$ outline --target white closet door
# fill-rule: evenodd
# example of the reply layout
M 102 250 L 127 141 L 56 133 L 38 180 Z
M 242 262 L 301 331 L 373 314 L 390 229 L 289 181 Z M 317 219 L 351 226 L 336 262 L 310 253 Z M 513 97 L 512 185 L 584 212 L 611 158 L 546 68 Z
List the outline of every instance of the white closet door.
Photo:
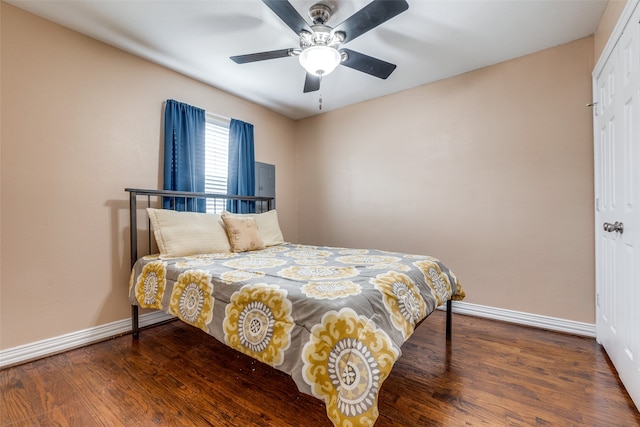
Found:
M 640 68 L 640 8 L 635 1 L 635 10 L 632 14 L 606 62 L 595 75 L 594 96 L 596 103 L 594 110 L 594 134 L 596 221 L 596 313 L 597 339 L 603 345 L 636 406 L 640 408 Z

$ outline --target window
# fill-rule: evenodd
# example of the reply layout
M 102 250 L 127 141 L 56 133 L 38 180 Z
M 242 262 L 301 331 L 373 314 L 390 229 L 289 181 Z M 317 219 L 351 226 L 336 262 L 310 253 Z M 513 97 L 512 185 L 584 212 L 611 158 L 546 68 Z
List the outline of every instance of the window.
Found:
M 228 158 L 229 120 L 222 119 L 211 114 L 207 113 L 206 118 L 205 149 L 205 192 L 210 193 L 223 194 L 227 194 Z M 206 213 L 221 213 L 226 207 L 225 201 L 214 199 L 207 199 Z

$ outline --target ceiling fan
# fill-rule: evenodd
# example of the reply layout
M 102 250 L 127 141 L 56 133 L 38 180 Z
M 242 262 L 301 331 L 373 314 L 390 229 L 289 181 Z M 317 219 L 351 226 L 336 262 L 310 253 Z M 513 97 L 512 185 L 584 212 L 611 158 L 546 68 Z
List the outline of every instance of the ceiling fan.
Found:
M 321 2 L 310 7 L 309 16 L 313 24 L 309 25 L 288 0 L 262 0 L 273 12 L 299 36 L 300 48 L 289 48 L 243 55 L 233 56 L 230 59 L 239 64 L 298 55 L 301 65 L 307 70 L 303 93 L 319 91 L 321 78 L 331 72 L 340 64 L 385 80 L 395 69 L 396 65 L 340 46 L 345 44 L 401 13 L 408 9 L 409 5 L 405 0 L 374 0 L 337 26 L 332 28 L 326 24 L 331 17 L 331 8 Z

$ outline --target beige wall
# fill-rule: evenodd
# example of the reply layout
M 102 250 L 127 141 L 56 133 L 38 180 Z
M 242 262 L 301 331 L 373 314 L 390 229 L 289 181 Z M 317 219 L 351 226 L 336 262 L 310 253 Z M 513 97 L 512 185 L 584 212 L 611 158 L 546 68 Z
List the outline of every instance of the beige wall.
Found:
M 1 248 L 0 350 L 120 320 L 129 317 L 127 294 L 129 271 L 127 196 L 124 187 L 160 188 L 161 124 L 162 104 L 165 99 L 174 98 L 228 117 L 234 117 L 253 123 L 256 130 L 256 160 L 276 164 L 278 205 L 283 232 L 289 240 L 298 238 L 294 182 L 294 126 L 290 119 L 46 21 L 1 2 L 2 77 L 1 90 L 1 201 L 2 205 Z
M 591 109 L 584 107 L 591 99 L 591 73 L 593 66 L 593 37 L 588 38 L 455 77 L 297 122 L 297 164 L 300 242 L 353 247 L 374 247 L 389 250 L 432 255 L 448 263 L 466 288 L 467 302 L 585 322 L 594 322 L 593 145 Z

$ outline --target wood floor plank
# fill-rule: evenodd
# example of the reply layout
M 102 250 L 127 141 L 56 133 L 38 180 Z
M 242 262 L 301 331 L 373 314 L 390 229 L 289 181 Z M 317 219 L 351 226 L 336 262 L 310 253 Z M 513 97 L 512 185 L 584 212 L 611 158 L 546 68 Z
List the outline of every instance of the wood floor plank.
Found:
M 0 370 L 0 426 L 263 426 L 331 427 L 322 401 L 299 392 L 289 376 L 227 347 L 197 329 L 179 322 L 172 322 L 143 331 L 139 340 L 124 336 L 23 365 Z M 436 312 L 429 317 L 403 347 L 403 354 L 382 386 L 379 398 L 379 418 L 375 427 L 442 426 L 622 426 L 627 427 L 640 426 L 640 415 L 622 385 L 605 353 L 596 340 L 454 314 L 454 335 L 451 343 L 444 339 L 444 313 Z

